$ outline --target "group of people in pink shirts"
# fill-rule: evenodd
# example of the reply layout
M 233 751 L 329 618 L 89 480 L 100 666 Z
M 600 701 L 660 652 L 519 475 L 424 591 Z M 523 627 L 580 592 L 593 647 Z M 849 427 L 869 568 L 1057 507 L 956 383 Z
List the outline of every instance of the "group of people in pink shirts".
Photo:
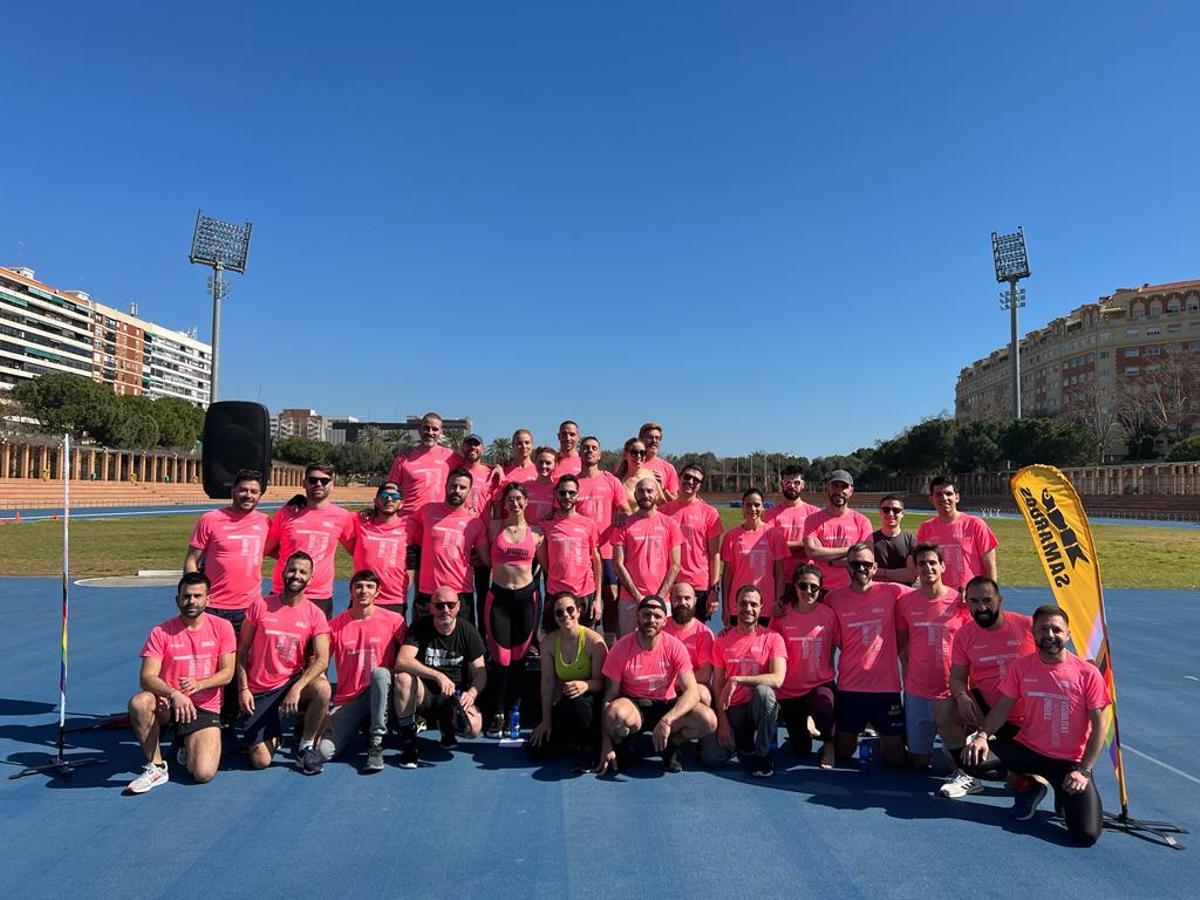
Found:
M 223 729 L 239 735 L 255 768 L 269 766 L 293 718 L 297 766 L 311 775 L 366 736 L 366 771 L 384 770 L 384 742 L 397 733 L 401 769 L 421 766 L 419 729 L 436 726 L 446 748 L 465 735 L 520 740 L 534 760 L 573 755 L 577 766 L 608 774 L 656 753 L 669 773 L 684 769 L 680 749 L 694 744 L 702 766 L 723 766 L 736 755 L 753 777 L 773 776 L 779 725 L 787 730 L 792 758 L 827 770 L 852 759 L 926 771 L 939 738 L 953 771 L 935 793 L 953 801 L 981 792 L 988 778 L 1009 781 L 1017 819 L 1030 819 L 1050 788 L 1070 834 L 1089 845 L 1099 836 L 1101 812 L 1091 770 L 1103 745 L 1104 682 L 1093 665 L 1066 651 L 1070 621 L 1058 607 L 1043 606 L 1031 617 L 1004 609 L 997 578 L 995 535 L 983 520 L 962 511 L 952 477 L 933 478 L 929 495 L 935 514 L 913 534 L 903 529 L 904 498 L 889 494 L 879 502 L 880 528 L 851 506 L 855 478 L 842 469 L 828 475 L 822 507 L 805 502 L 803 470 L 785 468 L 772 506 L 756 487 L 741 496 L 741 522 L 730 529 L 701 494 L 706 472 L 696 463 L 676 468 L 660 455 L 662 427 L 650 421 L 625 443 L 615 472 L 600 469 L 601 445 L 569 419 L 559 426 L 557 448 L 535 446 L 529 430 L 514 433 L 512 462 L 500 467 L 485 463 L 483 439 L 469 433 L 457 449 L 443 446 L 439 415 L 423 417 L 420 446 L 397 456 L 370 509 L 355 512 L 333 504 L 334 471 L 322 462 L 307 466 L 303 493 L 268 517 L 256 509 L 264 485 L 258 472 L 238 473 L 230 505 L 203 514 L 192 532 L 176 597 L 179 614 L 154 628 L 142 650 L 141 684 L 129 711 L 147 761 L 128 791 L 141 794 L 170 780 L 160 738 L 172 728 L 177 761 L 200 783 L 219 769 Z M 348 608 L 334 615 L 335 558 L 339 546 L 354 558 Z M 270 592 L 262 596 L 262 563 L 276 556 Z

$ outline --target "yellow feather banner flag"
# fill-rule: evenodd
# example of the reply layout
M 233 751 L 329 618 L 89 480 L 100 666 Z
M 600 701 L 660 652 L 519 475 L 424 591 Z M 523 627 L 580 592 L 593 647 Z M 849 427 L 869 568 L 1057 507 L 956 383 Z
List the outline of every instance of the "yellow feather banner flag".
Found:
M 1044 465 L 1032 465 L 1021 469 L 1011 479 L 1011 490 L 1030 531 L 1039 558 L 1056 602 L 1069 616 L 1073 647 L 1077 655 L 1094 663 L 1103 676 L 1112 702 L 1105 712 L 1103 726 L 1116 775 L 1123 809 L 1128 807 L 1124 765 L 1117 722 L 1117 695 L 1113 675 L 1099 563 L 1089 523 L 1079 497 L 1070 481 L 1059 469 Z

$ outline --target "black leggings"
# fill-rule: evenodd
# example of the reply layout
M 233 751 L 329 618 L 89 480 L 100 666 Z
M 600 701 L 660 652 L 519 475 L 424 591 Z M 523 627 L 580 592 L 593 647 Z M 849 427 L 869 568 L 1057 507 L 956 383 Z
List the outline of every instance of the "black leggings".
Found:
M 599 717 L 597 713 L 599 694 L 587 693 L 573 698 L 561 698 L 553 705 L 551 715 L 551 737 L 536 747 L 526 744 L 526 749 L 530 758 L 536 761 L 546 761 L 579 747 L 586 747 L 589 752 L 594 752 L 599 742 Z
M 519 701 L 525 668 L 525 656 L 533 640 L 537 622 L 537 598 L 536 581 L 520 588 L 510 589 L 491 584 L 484 606 L 487 643 L 492 666 L 490 678 L 495 712 L 502 713 Z
M 1092 846 L 1098 841 L 1103 825 L 1103 813 L 1101 799 L 1092 779 L 1088 779 L 1087 789 L 1077 794 L 1069 794 L 1061 788 L 1066 775 L 1079 767 L 1077 762 L 1047 757 L 1014 740 L 1001 738 L 991 742 L 988 757 L 977 766 L 963 766 L 964 770 L 976 777 L 989 777 L 999 768 L 1026 775 L 1040 775 L 1049 782 L 1054 792 L 1056 810 L 1061 809 L 1068 832 L 1083 846 Z
M 790 741 L 794 754 L 798 757 L 808 756 L 812 749 L 812 739 L 808 731 L 807 720 L 811 715 L 822 740 L 827 741 L 832 739 L 834 730 L 834 694 L 832 682 L 818 686 L 803 696 L 780 700 L 780 719 L 788 731 Z

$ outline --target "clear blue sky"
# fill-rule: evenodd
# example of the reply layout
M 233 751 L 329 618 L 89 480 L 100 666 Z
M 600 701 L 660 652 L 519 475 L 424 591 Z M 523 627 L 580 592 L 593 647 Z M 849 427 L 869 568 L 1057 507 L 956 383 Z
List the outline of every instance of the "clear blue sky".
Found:
M 958 369 L 1008 340 L 990 260 L 989 232 L 1025 226 L 1033 270 L 1024 322 L 1032 328 L 1115 287 L 1200 277 L 1200 124 L 1195 43 L 1200 17 L 1192 3 L 1121 3 L 751 3 L 81 3 L 62 4 L 21 4 L 4 14 L 8 52 L 0 85 L 0 264 L 29 264 L 44 279 L 173 326 L 210 330 L 204 270 L 186 262 L 195 210 L 255 225 L 248 273 L 236 281 L 223 318 L 221 397 L 388 419 L 428 409 L 471 416 L 487 439 L 526 425 L 542 440 L 568 415 L 613 446 L 649 417 L 666 425 L 665 451 L 844 453 L 952 406 Z

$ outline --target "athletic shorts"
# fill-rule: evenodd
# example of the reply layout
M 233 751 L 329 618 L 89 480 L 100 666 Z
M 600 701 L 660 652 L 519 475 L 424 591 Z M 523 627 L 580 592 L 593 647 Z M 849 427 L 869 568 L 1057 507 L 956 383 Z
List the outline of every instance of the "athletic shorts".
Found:
M 230 622 L 233 626 L 236 635 L 240 636 L 240 632 L 247 612 L 248 607 L 225 609 L 206 607 L 206 612 Z
M 1010 721 L 1006 721 L 995 733 L 995 737 L 1008 740 L 1014 739 L 1019 731 L 1019 726 Z M 985 718 L 990 713 L 991 709 L 989 705 L 978 688 L 972 688 L 971 692 L 979 708 Z
M 282 738 L 282 725 L 280 713 L 280 705 L 285 695 L 301 677 L 297 674 L 293 676 L 284 684 L 275 690 L 253 694 L 255 707 L 254 712 L 248 715 L 243 714 L 238 725 L 243 735 L 243 743 L 247 746 L 253 746 L 274 738 Z
M 841 735 L 860 735 L 868 724 L 872 725 L 879 736 L 903 736 L 905 725 L 904 709 L 899 692 L 862 692 L 837 690 L 835 702 L 836 730 Z
M 197 715 L 193 721 L 186 723 L 180 723 L 175 720 L 173 714 L 168 726 L 173 730 L 176 737 L 182 738 L 207 728 L 221 728 L 221 722 L 220 713 L 197 708 Z
M 905 732 L 908 751 L 921 756 L 929 756 L 932 752 L 937 731 L 934 711 L 937 700 L 913 695 L 905 693 L 904 700 Z
M 604 586 L 613 585 L 618 585 L 619 581 L 613 559 L 610 558 L 606 559 L 602 559 L 602 581 Z
M 675 700 L 657 700 L 634 698 L 629 698 L 639 710 L 642 718 L 641 732 L 652 732 L 659 722 L 675 705 Z

